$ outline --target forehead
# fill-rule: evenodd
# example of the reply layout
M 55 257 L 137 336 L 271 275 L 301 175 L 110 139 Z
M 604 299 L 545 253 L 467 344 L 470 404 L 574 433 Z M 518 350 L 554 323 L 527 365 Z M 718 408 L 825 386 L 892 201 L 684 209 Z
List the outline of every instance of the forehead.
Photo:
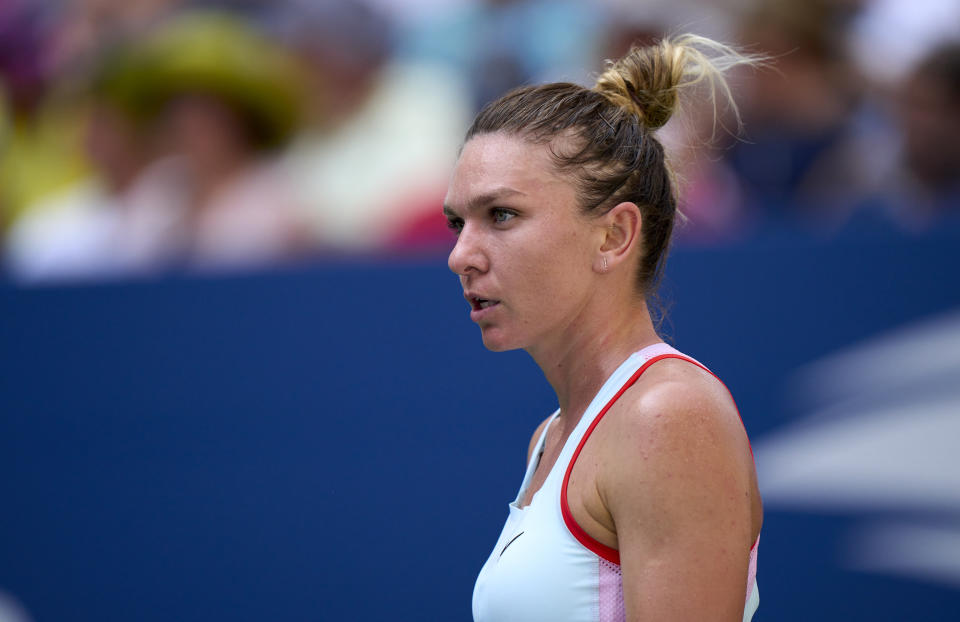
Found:
M 464 146 L 455 167 L 446 198 L 446 204 L 454 208 L 467 205 L 476 197 L 493 194 L 506 189 L 525 195 L 553 199 L 574 199 L 574 189 L 558 172 L 553 162 L 549 146 L 533 143 L 512 135 L 501 133 L 475 135 Z

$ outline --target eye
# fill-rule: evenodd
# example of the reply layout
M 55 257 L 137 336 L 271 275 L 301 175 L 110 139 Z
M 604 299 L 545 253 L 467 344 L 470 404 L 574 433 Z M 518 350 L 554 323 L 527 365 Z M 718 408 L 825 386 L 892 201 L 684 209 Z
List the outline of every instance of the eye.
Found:
M 498 224 L 504 223 L 514 218 L 517 214 L 511 210 L 503 208 L 492 208 L 490 213 L 493 221 Z
M 463 229 L 464 223 L 462 219 L 453 217 L 447 217 L 447 226 L 455 235 L 459 235 Z

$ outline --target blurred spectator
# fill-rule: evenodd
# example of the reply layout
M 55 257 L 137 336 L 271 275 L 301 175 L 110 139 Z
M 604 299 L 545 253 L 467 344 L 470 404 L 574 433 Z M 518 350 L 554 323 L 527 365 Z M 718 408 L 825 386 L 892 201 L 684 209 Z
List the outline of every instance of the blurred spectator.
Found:
M 907 172 L 916 181 L 921 195 L 943 200 L 955 209 L 960 206 L 957 202 L 960 197 L 960 40 L 935 50 L 912 72 L 901 91 L 900 116 L 904 137 L 904 164 Z
M 50 192 L 66 187 L 84 175 L 85 169 L 80 147 L 82 130 L 81 115 L 67 98 L 58 96 L 49 54 L 54 31 L 53 26 L 56 15 L 50 5 L 29 0 L 3 0 L 0 4 L 0 232 L 31 205 Z
M 99 60 L 103 51 L 147 35 L 160 21 L 174 12 L 186 0 L 72 0 L 60 3 L 61 8 L 55 22 L 55 32 L 48 55 L 60 82 L 68 82 L 82 80 Z
M 928 230 L 948 219 L 960 222 L 960 39 L 933 50 L 904 77 L 894 96 L 895 123 L 899 138 L 890 151 L 890 167 L 880 170 L 871 206 L 878 207 L 900 227 L 913 231 Z
M 9 269 L 19 280 L 27 282 L 56 279 L 101 277 L 111 274 L 124 274 L 153 269 L 172 258 L 171 242 L 183 197 L 173 202 L 171 194 L 182 187 L 182 176 L 175 167 L 168 165 L 148 167 L 152 157 L 150 127 L 141 121 L 112 88 L 121 76 L 122 63 L 109 63 L 93 88 L 85 141 L 88 157 L 97 174 L 40 202 L 14 224 L 8 236 L 7 260 Z
M 744 139 L 731 139 L 736 123 L 729 111 L 720 111 L 719 126 L 692 123 L 711 114 L 679 114 L 660 134 L 681 183 L 680 207 L 689 220 L 677 229 L 679 241 L 709 244 L 732 241 L 765 226 L 833 231 L 867 221 L 923 230 L 956 211 L 956 106 L 948 52 L 932 57 L 934 47 L 960 38 L 960 2 L 931 0 L 919 11 L 911 0 L 714 0 L 596 0 L 590 3 L 537 0 L 310 0 L 72 0 L 68 2 L 0 0 L 0 229 L 7 228 L 5 257 L 21 278 L 68 278 L 149 271 L 179 264 L 221 266 L 276 261 L 320 249 L 337 252 L 446 248 L 450 239 L 438 210 L 471 112 L 508 89 L 528 81 L 563 80 L 590 83 L 603 58 L 620 57 L 629 44 L 689 30 L 772 56 L 774 68 L 732 77 L 745 125 Z
M 275 157 L 298 129 L 300 110 L 299 74 L 291 58 L 239 19 L 216 13 L 189 13 L 176 18 L 153 35 L 143 49 L 144 72 L 131 76 L 131 85 L 146 113 L 157 115 L 166 152 L 182 158 L 186 169 L 187 204 L 185 214 L 183 247 L 186 259 L 196 265 L 238 265 L 275 260 L 304 253 L 313 244 L 306 217 Z
M 297 74 L 291 61 L 241 21 L 222 14 L 197 13 L 178 15 L 123 52 L 114 49 L 96 89 L 87 145 L 99 176 L 52 201 L 16 227 L 10 238 L 10 267 L 24 278 L 62 278 L 150 270 L 177 260 L 193 266 L 223 267 L 260 263 L 300 254 L 313 243 L 304 214 L 300 211 L 287 180 L 272 157 L 297 128 L 298 110 Z
M 602 44 L 600 37 L 604 23 L 604 7 L 598 4 L 561 0 L 481 0 L 477 2 L 457 3 L 441 8 L 404 33 L 402 52 L 407 55 L 444 61 L 465 76 L 471 91 L 474 112 L 511 88 L 532 82 L 564 81 L 585 82 L 594 65 Z
M 921 59 L 929 55 L 932 50 L 948 42 L 960 40 L 960 3 L 956 0 L 925 0 L 921 3 L 910 0 L 860 0 L 863 8 L 855 17 L 851 25 L 848 45 L 851 54 L 863 74 L 874 84 L 883 89 L 892 89 L 902 82 Z
M 716 111 L 719 117 L 713 120 L 709 101 L 702 101 L 696 110 L 688 109 L 661 130 L 660 137 L 678 182 L 679 198 L 678 205 L 682 217 L 676 228 L 676 241 L 686 244 L 712 244 L 727 243 L 742 238 L 751 230 L 754 218 L 745 207 L 741 181 L 728 163 L 722 159 L 721 138 L 726 138 L 725 132 L 736 133 L 736 120 L 723 118 L 732 111 Z
M 731 42 L 738 10 L 744 5 L 745 0 L 645 0 L 641 3 L 634 0 L 597 0 L 596 5 L 608 27 L 600 38 L 607 50 L 627 50 L 633 42 L 642 42 L 672 34 L 691 32 L 722 42 Z M 617 58 L 605 51 L 604 58 Z M 610 39 L 619 35 L 620 41 Z
M 288 0 L 275 19 L 275 28 L 298 54 L 309 71 L 310 127 L 296 139 L 286 161 L 297 189 L 312 211 L 318 236 L 327 248 L 337 251 L 364 251 L 404 246 L 446 243 L 450 240 L 440 210 L 450 172 L 469 119 L 469 108 L 460 77 L 440 65 L 395 58 L 393 46 L 393 24 L 370 5 L 358 0 Z
M 726 156 L 743 183 L 749 207 L 769 219 L 802 222 L 822 227 L 842 218 L 849 199 L 837 194 L 845 185 L 847 156 L 846 147 L 851 129 L 850 122 L 861 93 L 860 82 L 844 54 L 844 37 L 850 5 L 829 0 L 766 0 L 755 2 L 742 23 L 739 40 L 750 49 L 773 57 L 775 70 L 757 71 L 746 76 L 740 98 L 747 139 L 734 142 Z

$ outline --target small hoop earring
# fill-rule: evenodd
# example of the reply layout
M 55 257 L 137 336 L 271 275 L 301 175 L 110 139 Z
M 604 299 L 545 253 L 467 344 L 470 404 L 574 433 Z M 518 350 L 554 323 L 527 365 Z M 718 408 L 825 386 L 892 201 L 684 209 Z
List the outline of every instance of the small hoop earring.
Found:
M 607 260 L 605 256 L 602 256 L 602 266 L 601 273 L 606 273 L 608 269 L 608 267 Z

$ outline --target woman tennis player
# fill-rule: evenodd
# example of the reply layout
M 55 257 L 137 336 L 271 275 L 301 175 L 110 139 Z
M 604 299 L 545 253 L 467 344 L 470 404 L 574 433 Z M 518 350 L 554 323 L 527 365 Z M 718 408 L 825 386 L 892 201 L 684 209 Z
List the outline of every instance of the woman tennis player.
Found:
M 605 71 L 591 90 L 565 82 L 520 88 L 485 107 L 469 129 L 447 193 L 444 213 L 458 237 L 448 265 L 457 274 L 486 348 L 496 351 L 523 348 L 531 354 L 556 392 L 560 408 L 537 427 L 530 442 L 527 470 L 500 537 L 476 581 L 472 614 L 477 622 L 655 621 L 749 621 L 758 605 L 755 567 L 762 512 L 750 445 L 729 391 L 702 364 L 661 342 L 647 303 L 661 274 L 677 210 L 677 190 L 655 130 L 665 124 L 688 89 L 699 82 L 729 98 L 723 70 L 754 61 L 710 40 L 688 34 L 650 47 L 636 48 Z

